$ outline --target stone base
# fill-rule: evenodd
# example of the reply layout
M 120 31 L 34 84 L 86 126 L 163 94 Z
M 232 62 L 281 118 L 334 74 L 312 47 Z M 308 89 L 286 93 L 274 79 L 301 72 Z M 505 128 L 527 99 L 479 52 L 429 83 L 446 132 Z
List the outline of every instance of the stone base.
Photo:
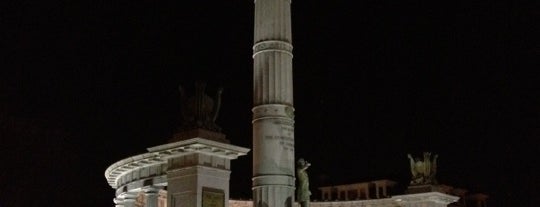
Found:
M 194 130 L 190 130 L 181 132 L 174 134 L 172 140 L 171 138 L 169 142 L 171 143 L 179 141 L 186 140 L 193 138 L 201 138 L 205 139 L 219 142 L 224 143 L 230 143 L 230 142 L 227 138 L 226 140 L 226 135 L 219 132 L 216 132 L 203 129 L 192 129 Z
M 406 189 L 405 194 L 411 194 L 422 193 L 433 192 L 448 193 L 449 189 L 448 190 L 448 186 L 444 185 L 411 185 Z
M 392 199 L 398 204 L 391 206 L 410 207 L 443 207 L 454 206 L 449 204 L 457 202 L 459 199 L 459 197 L 451 195 L 438 192 L 427 192 L 425 193 L 420 193 L 392 196 Z

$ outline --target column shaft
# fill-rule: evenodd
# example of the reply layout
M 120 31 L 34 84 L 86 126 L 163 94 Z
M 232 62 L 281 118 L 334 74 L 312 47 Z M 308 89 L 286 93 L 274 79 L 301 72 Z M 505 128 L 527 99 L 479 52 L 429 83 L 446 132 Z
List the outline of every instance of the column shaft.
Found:
M 158 193 L 156 192 L 146 192 L 145 195 L 145 207 L 158 207 Z
M 295 182 L 294 133 L 294 119 L 293 96 L 291 20 L 290 0 L 255 0 L 253 62 L 254 71 L 253 100 L 253 182 L 252 186 L 253 192 L 254 207 L 292 207 L 294 202 Z

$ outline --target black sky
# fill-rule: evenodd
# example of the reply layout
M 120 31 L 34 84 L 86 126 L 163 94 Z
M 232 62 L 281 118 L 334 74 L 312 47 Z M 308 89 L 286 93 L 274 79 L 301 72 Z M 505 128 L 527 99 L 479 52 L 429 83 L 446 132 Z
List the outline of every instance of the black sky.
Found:
M 537 172 L 540 130 L 539 58 L 540 10 L 537 2 L 485 1 L 474 3 L 467 1 L 428 2 L 418 1 L 337 1 L 296 1 L 292 2 L 296 156 L 305 158 L 314 165 L 309 169 L 313 199 L 319 199 L 317 187 L 378 179 L 391 179 L 399 182 L 398 190 L 404 188 L 409 178 L 407 153 L 419 154 L 425 150 L 440 154 L 438 178 L 441 183 L 491 195 L 487 206 L 532 206 L 538 202 L 540 179 Z M 217 121 L 233 145 L 251 148 L 253 1 L 94 1 L 90 2 L 48 1 L 20 1 L 5 3 L 7 10 L 2 16 L 2 64 L 0 88 L 0 126 L 1 131 L 0 206 L 113 206 L 114 190 L 105 182 L 104 171 L 108 166 L 121 159 L 145 152 L 147 147 L 164 144 L 180 122 L 178 84 L 189 86 L 197 79 L 208 81 L 210 94 L 219 86 L 224 87 L 222 110 Z M 231 198 L 251 198 L 251 153 L 232 162 Z

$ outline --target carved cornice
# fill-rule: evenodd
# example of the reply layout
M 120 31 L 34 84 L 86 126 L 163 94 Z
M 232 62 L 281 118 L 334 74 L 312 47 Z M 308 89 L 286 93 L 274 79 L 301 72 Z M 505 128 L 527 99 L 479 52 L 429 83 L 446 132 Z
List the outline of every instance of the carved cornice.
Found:
M 206 139 L 200 138 L 192 138 L 192 139 L 171 143 L 149 148 L 147 149 L 152 153 L 156 153 L 163 157 L 171 157 L 178 156 L 190 153 L 200 153 L 220 157 L 228 159 L 235 159 L 248 153 L 250 149 L 245 148 Z
M 293 119 L 294 119 L 294 109 L 292 106 L 280 104 L 264 104 L 266 105 L 261 105 L 257 106 L 252 109 L 253 115 L 253 121 L 258 120 L 256 119 L 271 118 Z
M 105 176 L 110 186 L 115 189 L 128 183 L 140 180 L 152 178 L 166 173 L 166 167 L 159 167 L 159 165 L 166 166 L 167 160 L 171 158 L 196 153 L 204 154 L 223 158 L 231 160 L 243 155 L 246 155 L 249 149 L 235 146 L 228 144 L 200 138 L 194 138 L 190 139 L 153 147 L 147 149 L 150 152 L 126 158 L 115 163 L 108 167 L 105 172 Z M 156 167 L 161 172 L 156 172 L 145 177 L 133 177 L 131 173 L 133 172 L 151 168 Z M 123 177 L 125 181 L 121 181 Z

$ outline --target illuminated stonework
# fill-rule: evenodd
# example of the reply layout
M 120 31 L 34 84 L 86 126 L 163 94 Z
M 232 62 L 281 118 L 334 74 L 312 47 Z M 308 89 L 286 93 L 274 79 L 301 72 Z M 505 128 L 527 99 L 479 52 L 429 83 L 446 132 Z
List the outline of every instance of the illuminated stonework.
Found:
M 372 196 L 378 199 L 382 198 L 386 198 L 389 196 L 388 192 L 388 188 L 394 187 L 397 183 L 393 181 L 384 179 L 385 180 L 378 180 L 374 181 L 340 185 L 319 187 L 318 189 L 321 191 L 322 199 L 323 201 L 342 200 L 352 200 L 367 199 L 371 199 L 371 195 Z
M 387 198 L 379 199 L 358 200 L 342 201 L 331 201 L 319 202 L 315 201 L 310 203 L 310 207 L 445 207 L 452 203 L 456 202 L 459 198 L 458 197 L 445 194 L 437 192 L 431 192 L 429 193 L 413 194 L 396 196 Z M 254 207 L 252 201 L 240 201 L 232 200 L 228 202 L 230 207 Z M 299 203 L 294 203 L 293 207 L 300 207 Z
M 229 199 L 230 160 L 246 155 L 249 149 L 236 146 L 199 137 L 148 148 L 149 152 L 130 157 L 119 161 L 110 166 L 105 173 L 105 177 L 112 188 L 116 189 L 116 197 L 114 201 L 117 207 L 168 207 L 183 206 L 201 207 L 200 197 L 203 187 L 215 188 L 223 191 L 224 201 Z M 163 195 L 167 195 L 167 199 L 163 199 Z M 225 201 L 225 207 L 229 204 Z M 189 199 L 193 202 L 188 203 Z M 188 186 L 189 182 L 193 184 Z

